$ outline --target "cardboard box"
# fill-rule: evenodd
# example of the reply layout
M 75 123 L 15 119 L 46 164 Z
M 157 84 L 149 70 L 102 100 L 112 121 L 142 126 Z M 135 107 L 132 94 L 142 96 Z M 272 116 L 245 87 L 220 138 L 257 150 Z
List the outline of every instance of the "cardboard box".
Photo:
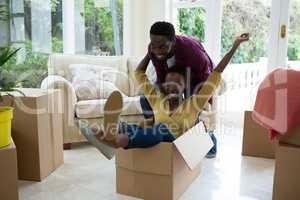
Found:
M 19 179 L 35 181 L 40 181 L 52 173 L 58 167 L 63 164 L 63 134 L 61 106 L 60 91 L 56 90 L 26 89 L 22 89 L 26 96 L 24 97 L 17 94 L 16 102 L 14 108 L 14 117 L 12 123 L 12 136 L 17 147 L 18 167 L 18 171 Z M 9 102 L 8 97 L 4 101 Z
M 289 145 L 279 144 L 276 154 L 276 161 L 274 178 L 273 193 L 273 200 L 300 200 L 300 191 L 299 187 L 300 183 L 300 148 L 296 146 Z
M 0 162 L 1 160 L 0 169 L 0 199 L 7 200 L 18 200 L 18 187 L 17 166 L 17 155 L 16 148 L 13 141 L 10 142 L 12 143 L 8 146 L 3 148 L 0 148 Z
M 242 151 L 242 155 L 245 156 L 250 156 L 275 159 L 276 146 L 278 145 L 278 142 L 271 142 L 269 136 L 268 130 L 256 123 L 252 118 L 252 112 L 250 111 L 245 111 L 244 124 L 243 142 Z
M 283 143 L 289 144 L 296 145 L 300 147 L 300 126 L 299 126 L 293 130 L 289 132 L 285 135 L 279 137 L 279 141 Z
M 116 156 L 116 189 L 118 193 L 148 200 L 175 200 L 179 198 L 193 181 L 197 178 L 201 170 L 201 162 L 207 152 L 212 148 L 213 144 L 210 138 L 205 132 L 202 124 L 198 124 L 172 143 L 161 143 L 151 148 L 145 149 L 118 150 Z

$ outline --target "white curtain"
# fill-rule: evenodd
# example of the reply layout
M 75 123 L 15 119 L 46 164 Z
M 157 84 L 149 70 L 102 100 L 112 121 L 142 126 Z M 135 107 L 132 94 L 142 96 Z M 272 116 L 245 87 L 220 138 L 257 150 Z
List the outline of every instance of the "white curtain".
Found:
M 1 27 L 0 36 L 0 47 L 4 47 L 8 46 L 9 42 L 9 24 L 8 20 L 3 20 L 5 21 L 0 21 L 0 29 Z M 3 0 L 0 0 L 0 5 L 3 6 L 7 6 L 7 2 Z
M 51 37 L 52 39 L 51 26 L 52 26 L 51 21 L 51 0 L 31 0 L 31 16 L 32 24 L 31 22 L 32 34 L 32 50 L 35 52 L 51 53 L 52 51 L 52 42 Z

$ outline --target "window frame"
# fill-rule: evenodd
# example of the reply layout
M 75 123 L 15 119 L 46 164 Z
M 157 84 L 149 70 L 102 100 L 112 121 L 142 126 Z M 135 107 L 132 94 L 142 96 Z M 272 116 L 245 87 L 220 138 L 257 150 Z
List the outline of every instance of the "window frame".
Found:
M 177 25 L 178 21 L 177 20 L 178 13 L 178 9 L 185 8 L 198 8 L 200 7 L 205 9 L 206 11 L 205 24 L 205 39 L 203 42 L 203 44 L 208 53 L 215 62 L 219 60 L 220 59 L 221 49 L 221 42 L 222 8 L 222 0 L 198 0 L 194 2 L 188 1 L 183 1 L 181 2 L 177 0 L 171 0 L 171 21 L 172 23 Z M 214 17 L 208 17 L 210 16 L 216 16 Z

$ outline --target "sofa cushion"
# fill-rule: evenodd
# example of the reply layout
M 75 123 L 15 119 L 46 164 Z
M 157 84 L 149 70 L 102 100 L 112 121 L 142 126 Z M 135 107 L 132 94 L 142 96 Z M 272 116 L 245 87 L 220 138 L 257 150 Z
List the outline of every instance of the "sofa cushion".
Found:
M 72 75 L 69 66 L 73 64 L 88 64 L 96 66 L 108 67 L 118 71 L 116 79 L 114 83 L 119 89 L 127 95 L 130 95 L 129 90 L 128 70 L 127 65 L 127 58 L 120 56 L 95 56 L 79 55 L 57 54 L 53 54 L 49 56 L 49 64 L 48 71 L 49 75 L 58 75 L 63 77 L 71 82 L 72 80 Z
M 70 64 L 70 69 L 72 76 L 72 86 L 74 87 L 77 97 L 79 101 L 86 100 L 107 99 L 112 92 L 116 90 L 120 91 L 125 98 L 125 94 L 117 88 L 114 84 L 116 80 L 116 77 L 118 73 L 115 69 L 108 67 L 86 64 Z
M 77 117 L 81 119 L 96 118 L 103 117 L 104 113 L 104 107 L 106 100 L 107 99 L 102 99 L 98 100 L 94 100 L 80 101 L 76 104 L 76 109 L 75 107 Z M 140 96 L 135 96 L 137 97 L 127 97 L 123 98 L 124 105 L 123 108 L 123 112 L 120 114 L 124 116 L 131 115 L 138 115 L 142 114 L 140 103 L 139 98 L 140 100 Z
M 106 99 L 108 98 L 110 94 L 114 91 L 118 91 L 122 94 L 123 98 L 127 96 L 121 91 L 112 83 L 107 81 L 91 79 L 90 80 L 86 80 L 74 79 L 72 85 L 74 88 L 77 97 L 79 101 L 89 100 Z
M 108 81 L 112 83 L 115 83 L 119 72 L 118 70 L 111 67 L 109 67 L 102 65 L 81 64 L 80 64 L 70 64 L 69 66 L 72 78 L 73 81 L 76 77 L 77 79 L 79 78 L 84 80 L 87 79 L 98 79 Z

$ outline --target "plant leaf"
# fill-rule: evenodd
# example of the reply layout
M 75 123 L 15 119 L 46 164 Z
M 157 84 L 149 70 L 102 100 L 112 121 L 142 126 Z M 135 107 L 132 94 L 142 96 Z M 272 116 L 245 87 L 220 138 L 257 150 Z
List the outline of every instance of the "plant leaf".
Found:
M 0 58 L 0 66 L 2 66 L 13 56 L 22 48 L 19 48 L 15 50 L 12 52 L 10 52 L 10 48 L 6 48 L 6 50 L 4 50 L 4 53 L 1 53 Z

